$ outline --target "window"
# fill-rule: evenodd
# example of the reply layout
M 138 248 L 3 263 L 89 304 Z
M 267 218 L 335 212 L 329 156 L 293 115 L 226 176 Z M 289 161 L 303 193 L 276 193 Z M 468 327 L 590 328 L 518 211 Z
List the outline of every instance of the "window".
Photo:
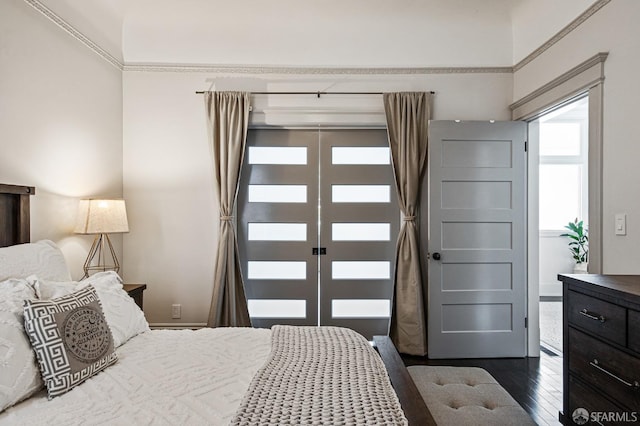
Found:
M 539 226 L 541 231 L 561 231 L 568 222 L 577 218 L 588 223 L 588 190 L 588 145 L 588 98 L 585 97 L 550 113 L 540 118 L 540 135 L 539 142 L 540 146 L 539 183 Z

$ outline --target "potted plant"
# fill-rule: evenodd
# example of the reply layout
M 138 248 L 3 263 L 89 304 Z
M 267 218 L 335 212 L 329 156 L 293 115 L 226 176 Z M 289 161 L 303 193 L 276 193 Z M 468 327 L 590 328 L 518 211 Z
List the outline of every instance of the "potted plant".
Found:
M 569 222 L 565 227 L 569 232 L 560 235 L 569 238 L 569 249 L 575 262 L 576 262 L 573 273 L 587 273 L 588 257 L 588 231 L 584 226 L 583 221 L 580 221 L 576 218 L 573 222 Z

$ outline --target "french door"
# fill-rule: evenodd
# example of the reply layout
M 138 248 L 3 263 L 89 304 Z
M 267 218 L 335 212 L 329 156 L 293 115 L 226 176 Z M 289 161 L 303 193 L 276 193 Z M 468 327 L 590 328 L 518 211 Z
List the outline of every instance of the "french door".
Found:
M 382 129 L 253 129 L 248 132 L 247 147 L 238 196 L 238 239 L 249 312 L 255 327 L 269 327 L 274 324 L 309 325 L 329 325 L 349 327 L 369 338 L 376 334 L 387 334 L 390 315 L 394 270 L 395 243 L 400 221 L 386 131 Z

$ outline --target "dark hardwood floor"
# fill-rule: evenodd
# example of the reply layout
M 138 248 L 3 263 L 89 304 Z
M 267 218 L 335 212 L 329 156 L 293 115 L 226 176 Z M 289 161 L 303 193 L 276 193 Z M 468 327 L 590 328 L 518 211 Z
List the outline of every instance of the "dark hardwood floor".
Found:
M 488 371 L 532 417 L 535 422 L 540 425 L 560 425 L 558 414 L 562 407 L 562 356 L 547 350 L 541 350 L 541 358 L 503 359 L 473 359 L 451 360 L 431 360 L 421 357 L 402 355 L 405 365 L 438 365 L 479 367 Z

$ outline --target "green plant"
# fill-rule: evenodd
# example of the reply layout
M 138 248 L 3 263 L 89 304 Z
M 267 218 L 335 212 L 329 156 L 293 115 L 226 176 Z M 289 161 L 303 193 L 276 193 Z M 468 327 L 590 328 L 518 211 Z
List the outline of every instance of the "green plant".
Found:
M 576 218 L 573 222 L 569 222 L 565 228 L 570 232 L 561 234 L 561 236 L 569 237 L 569 249 L 573 258 L 577 264 L 586 263 L 588 262 L 588 231 L 584 226 L 583 221 L 580 221 Z

